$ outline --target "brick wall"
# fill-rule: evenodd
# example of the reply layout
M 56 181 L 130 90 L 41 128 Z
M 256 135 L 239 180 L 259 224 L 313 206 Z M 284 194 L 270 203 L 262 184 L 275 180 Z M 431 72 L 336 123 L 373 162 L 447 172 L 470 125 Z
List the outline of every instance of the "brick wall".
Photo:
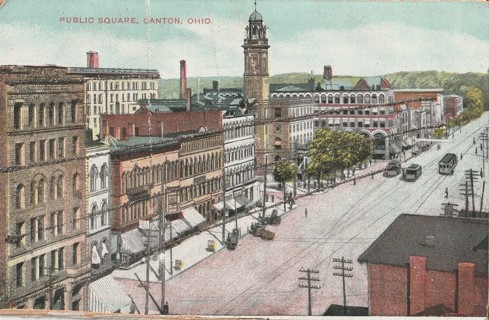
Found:
M 374 316 L 398 316 L 407 315 L 408 312 L 407 307 L 407 286 L 407 268 L 403 267 L 374 264 L 368 264 L 369 284 L 369 315 Z

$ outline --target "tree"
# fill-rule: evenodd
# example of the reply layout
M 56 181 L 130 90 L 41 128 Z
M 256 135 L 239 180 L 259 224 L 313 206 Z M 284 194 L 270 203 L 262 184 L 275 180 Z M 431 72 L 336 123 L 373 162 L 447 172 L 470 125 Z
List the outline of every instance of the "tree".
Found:
M 322 175 L 329 175 L 334 174 L 338 170 L 348 169 L 352 166 L 367 160 L 371 156 L 372 146 L 371 141 L 360 133 L 350 132 L 339 132 L 326 129 L 321 129 L 315 132 L 314 138 L 309 145 L 311 162 L 308 168 L 309 172 L 318 178 L 318 183 L 320 183 Z
M 446 136 L 446 132 L 445 127 L 438 127 L 434 129 L 432 133 L 435 138 L 440 139 L 444 138 Z
M 284 212 L 286 209 L 286 190 L 285 186 L 286 182 L 291 180 L 296 176 L 297 172 L 297 166 L 291 161 L 286 159 L 282 159 L 277 165 L 276 163 L 273 173 L 273 177 L 275 181 L 279 182 L 283 185 L 284 203 Z

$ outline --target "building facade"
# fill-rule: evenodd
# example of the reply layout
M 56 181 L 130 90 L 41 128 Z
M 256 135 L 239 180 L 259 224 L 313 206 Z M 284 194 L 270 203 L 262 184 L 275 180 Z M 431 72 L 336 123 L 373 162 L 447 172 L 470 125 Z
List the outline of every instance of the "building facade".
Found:
M 111 233 L 112 218 L 111 215 L 111 185 L 110 150 L 108 146 L 97 143 L 89 143 L 86 147 L 87 165 L 86 170 L 87 174 L 86 179 L 87 191 L 87 205 L 86 209 L 87 215 L 86 227 L 87 233 L 87 255 L 91 258 L 92 272 L 102 271 L 112 266 L 112 254 L 115 253 L 112 248 Z
M 53 66 L 1 66 L 0 72 L 0 148 L 5 151 L 0 156 L 0 167 L 16 169 L 0 172 L 0 219 L 2 223 L 0 238 L 8 241 L 0 241 L 0 294 L 14 308 L 80 310 L 86 310 L 87 282 L 90 276 L 90 263 L 86 255 L 85 174 L 85 139 L 84 80 L 81 76 L 70 74 L 66 68 Z
M 485 316 L 488 296 L 487 231 L 487 221 L 483 219 L 475 219 L 401 214 L 359 258 L 359 262 L 367 263 L 369 304 L 369 316 Z
M 255 175 L 255 167 L 256 163 L 255 156 L 255 139 L 254 135 L 255 129 L 254 115 L 250 111 L 244 104 L 240 104 L 243 99 L 236 99 L 236 103 L 231 103 L 231 108 L 223 113 L 224 145 L 224 164 L 226 180 L 226 201 L 237 199 L 230 208 L 233 210 L 243 208 L 251 207 L 262 198 L 259 192 L 259 185 Z
M 74 74 L 83 76 L 85 80 L 86 126 L 92 130 L 93 139 L 98 141 L 100 132 L 100 114 L 134 114 L 139 107 L 137 101 L 141 99 L 153 99 L 157 98 L 158 80 L 160 77 L 158 70 L 142 69 L 99 68 L 99 54 L 91 51 L 87 53 L 87 67 L 83 68 L 75 67 L 69 68 L 69 72 Z

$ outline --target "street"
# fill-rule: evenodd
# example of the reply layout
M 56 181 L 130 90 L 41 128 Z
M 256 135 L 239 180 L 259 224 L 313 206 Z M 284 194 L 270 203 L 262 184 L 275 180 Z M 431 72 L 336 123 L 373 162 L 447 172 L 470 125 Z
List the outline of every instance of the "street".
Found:
M 200 239 L 191 241 L 202 251 L 202 257 L 196 265 L 190 266 L 168 280 L 166 284 L 166 295 L 172 314 L 233 315 L 307 315 L 307 289 L 298 286 L 305 281 L 297 279 L 305 275 L 299 269 L 317 269 L 320 289 L 312 289 L 312 315 L 322 315 L 330 304 L 343 304 L 342 277 L 333 276 L 333 258 L 353 259 L 353 277 L 346 279 L 347 304 L 353 306 L 368 306 L 367 265 L 360 265 L 356 260 L 368 247 L 392 222 L 401 213 L 429 215 L 439 215 L 443 213 L 442 204 L 448 201 L 459 205 L 457 209 L 465 209 L 465 198 L 460 194 L 461 184 L 465 184 L 465 170 L 472 169 L 479 171 L 482 167 L 482 152 L 475 153 L 475 148 L 480 146 L 479 132 L 487 125 L 488 112 L 481 118 L 467 125 L 450 137 L 446 143 L 440 143 L 440 150 L 435 146 L 402 164 L 403 168 L 413 163 L 421 164 L 423 173 L 416 182 L 402 181 L 400 175 L 388 178 L 379 173 L 371 177 L 345 183 L 321 193 L 298 198 L 295 208 L 283 215 L 281 225 L 266 227 L 275 232 L 275 239 L 269 242 L 248 234 L 243 237 L 234 251 L 223 249 L 213 253 L 204 253 L 209 235 L 199 235 Z M 134 270 L 125 272 L 115 271 L 114 276 L 126 293 L 131 295 L 141 310 L 144 305 L 144 290 L 133 276 Z M 438 161 L 448 152 L 455 153 L 459 158 L 459 162 L 453 175 L 438 175 Z M 482 178 L 475 185 L 475 205 L 477 212 L 480 207 L 482 184 Z M 152 295 L 159 301 L 160 283 L 153 277 L 150 288 Z M 155 305 L 150 301 L 150 313 L 157 313 Z M 486 199 L 483 210 L 488 210 Z M 448 187 L 448 199 L 444 193 Z M 252 220 L 247 217 L 246 225 Z M 477 141 L 473 146 L 473 136 Z M 460 154 L 464 155 L 461 161 Z

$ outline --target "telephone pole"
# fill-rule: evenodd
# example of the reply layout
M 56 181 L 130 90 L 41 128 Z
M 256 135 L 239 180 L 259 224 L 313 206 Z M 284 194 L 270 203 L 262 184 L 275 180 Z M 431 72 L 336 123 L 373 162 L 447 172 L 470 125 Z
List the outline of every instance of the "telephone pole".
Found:
M 302 284 L 300 282 L 299 287 L 306 288 L 308 288 L 308 315 L 311 316 L 312 314 L 312 304 L 311 289 L 318 289 L 322 288 L 319 286 L 313 285 L 312 286 L 311 281 L 320 281 L 320 279 L 316 277 L 311 277 L 311 273 L 319 273 L 319 270 L 314 270 L 302 268 L 298 271 L 307 273 L 307 277 L 299 277 L 299 280 L 306 280 L 308 285 Z
M 263 199 L 263 203 L 262 216 L 264 219 L 266 212 L 266 198 L 267 174 L 267 168 L 268 164 L 267 157 L 265 154 L 265 165 L 264 180 L 264 184 Z
M 345 278 L 349 277 L 353 277 L 353 275 L 345 272 L 352 271 L 354 267 L 346 267 L 345 264 L 352 264 L 353 262 L 351 259 L 345 260 L 343 256 L 341 259 L 336 258 L 332 258 L 334 262 L 341 263 L 341 265 L 335 265 L 334 264 L 333 269 L 341 270 L 338 272 L 334 272 L 333 275 L 336 276 L 340 276 L 342 277 L 343 287 L 343 315 L 346 315 L 346 287 Z

